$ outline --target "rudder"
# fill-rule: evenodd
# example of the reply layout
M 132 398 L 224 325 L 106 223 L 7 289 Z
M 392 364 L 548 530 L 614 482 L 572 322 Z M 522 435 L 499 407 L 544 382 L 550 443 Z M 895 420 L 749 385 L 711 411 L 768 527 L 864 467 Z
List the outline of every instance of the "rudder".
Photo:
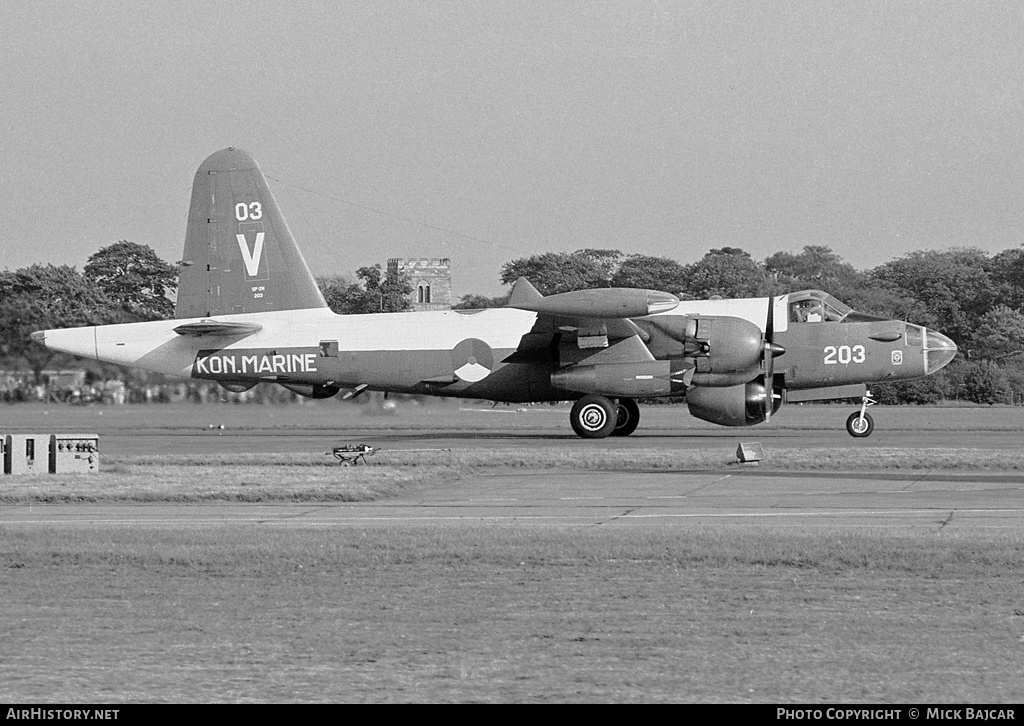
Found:
M 230 147 L 210 155 L 199 167 L 194 178 L 175 317 L 179 319 L 218 315 L 328 307 L 310 270 L 296 244 L 259 167 L 247 152 Z

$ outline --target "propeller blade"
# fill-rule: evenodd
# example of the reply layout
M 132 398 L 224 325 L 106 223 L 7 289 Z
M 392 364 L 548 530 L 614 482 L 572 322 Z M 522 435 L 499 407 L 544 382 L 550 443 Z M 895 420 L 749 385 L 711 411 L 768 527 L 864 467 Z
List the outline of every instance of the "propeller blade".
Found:
M 774 297 L 769 296 L 764 338 L 762 363 L 763 383 L 765 390 L 765 423 L 769 421 L 774 408 L 774 357 L 777 350 L 782 346 L 777 346 L 774 342 Z

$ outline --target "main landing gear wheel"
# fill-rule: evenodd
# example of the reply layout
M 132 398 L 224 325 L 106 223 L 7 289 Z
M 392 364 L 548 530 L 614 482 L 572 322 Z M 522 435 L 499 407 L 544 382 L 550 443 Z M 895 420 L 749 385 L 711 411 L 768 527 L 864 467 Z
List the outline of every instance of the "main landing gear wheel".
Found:
M 846 423 L 846 427 L 849 434 L 854 437 L 861 438 L 869 436 L 873 432 L 874 425 L 872 417 L 869 414 L 858 411 L 850 415 Z
M 570 420 L 573 429 L 577 435 L 583 438 L 603 438 L 609 436 L 615 428 L 617 420 L 617 406 L 606 397 L 595 395 L 587 395 L 578 400 L 571 409 Z
M 634 399 L 622 397 L 617 400 L 617 413 L 615 425 L 611 433 L 612 436 L 627 436 L 635 431 L 639 423 L 639 409 L 638 405 Z

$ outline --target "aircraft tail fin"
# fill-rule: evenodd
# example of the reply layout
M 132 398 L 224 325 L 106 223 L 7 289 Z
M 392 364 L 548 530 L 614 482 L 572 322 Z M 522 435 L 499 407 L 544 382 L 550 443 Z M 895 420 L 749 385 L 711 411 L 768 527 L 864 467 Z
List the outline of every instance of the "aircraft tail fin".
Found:
M 181 265 L 175 318 L 180 319 L 230 314 L 328 307 L 310 270 L 296 244 L 259 167 L 247 152 L 230 147 L 210 155 L 200 166 L 194 179 L 183 258 Z

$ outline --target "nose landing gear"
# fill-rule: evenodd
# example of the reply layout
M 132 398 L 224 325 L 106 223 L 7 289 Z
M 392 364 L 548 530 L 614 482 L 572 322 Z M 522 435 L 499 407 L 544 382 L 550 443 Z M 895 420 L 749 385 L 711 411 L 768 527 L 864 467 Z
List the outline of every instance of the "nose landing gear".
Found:
M 872 417 L 866 413 L 867 406 L 875 405 L 876 401 L 870 397 L 870 391 L 865 391 L 860 410 L 855 412 L 848 417 L 846 424 L 846 428 L 849 434 L 856 438 L 863 438 L 868 436 L 872 433 L 874 426 Z

